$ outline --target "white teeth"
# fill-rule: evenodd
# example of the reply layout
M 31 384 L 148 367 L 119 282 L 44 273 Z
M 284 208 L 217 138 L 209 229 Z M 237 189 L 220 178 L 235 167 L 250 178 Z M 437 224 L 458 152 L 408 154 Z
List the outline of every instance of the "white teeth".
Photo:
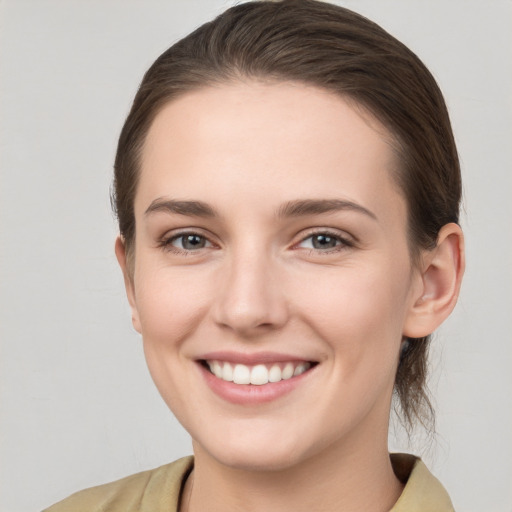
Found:
M 221 378 L 223 377 L 223 371 L 221 366 L 219 362 L 217 361 L 212 361 L 214 362 L 210 364 L 210 368 L 212 372 L 216 377 Z
M 282 378 L 282 374 L 281 369 L 278 365 L 273 365 L 270 369 L 268 378 L 269 382 L 278 382 L 283 379 Z
M 265 365 L 260 364 L 253 367 L 250 374 L 250 383 L 254 385 L 263 385 L 269 383 L 269 373 Z
M 229 382 L 233 381 L 233 369 L 230 363 L 226 362 L 223 365 L 222 370 L 222 374 L 221 378 L 226 381 L 230 381 Z
M 251 377 L 251 373 L 249 367 L 241 364 L 237 364 L 234 368 L 233 373 L 233 382 L 237 384 L 250 384 Z
M 282 379 L 285 380 L 289 379 L 293 376 L 294 372 L 294 367 L 292 363 L 287 363 L 283 369 L 282 372 Z
M 309 362 L 294 363 L 288 362 L 284 366 L 276 363 L 269 367 L 263 364 L 258 364 L 254 366 L 249 366 L 242 364 L 233 365 L 228 362 L 224 362 L 213 360 L 206 362 L 210 370 L 216 377 L 226 381 L 244 385 L 250 384 L 255 385 L 263 385 L 289 379 L 295 376 L 299 376 L 312 366 Z
M 300 363 L 295 369 L 293 375 L 296 376 L 300 375 L 306 371 L 310 367 L 309 363 Z

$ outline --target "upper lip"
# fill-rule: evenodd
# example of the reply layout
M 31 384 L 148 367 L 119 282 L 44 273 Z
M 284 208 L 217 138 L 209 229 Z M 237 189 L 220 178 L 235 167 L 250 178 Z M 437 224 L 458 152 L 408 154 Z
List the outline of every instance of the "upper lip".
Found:
M 214 351 L 201 355 L 197 360 L 215 360 L 237 364 L 244 364 L 250 366 L 258 364 L 263 364 L 292 362 L 315 362 L 311 359 L 291 354 L 264 351 L 266 352 L 247 353 L 228 351 Z

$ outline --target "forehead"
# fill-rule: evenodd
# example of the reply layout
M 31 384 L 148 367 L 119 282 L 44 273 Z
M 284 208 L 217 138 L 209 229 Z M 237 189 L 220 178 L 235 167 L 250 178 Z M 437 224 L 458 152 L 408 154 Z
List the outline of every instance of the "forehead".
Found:
M 227 200 L 236 197 L 258 195 L 266 200 L 292 200 L 302 196 L 344 195 L 349 199 L 366 202 L 378 198 L 385 189 L 397 195 L 392 174 L 396 165 L 390 134 L 376 119 L 353 103 L 328 91 L 298 83 L 266 83 L 249 81 L 210 86 L 188 93 L 169 103 L 158 113 L 147 135 L 142 156 L 141 174 L 136 201 L 136 209 L 165 194 L 192 196 L 199 194 L 212 201 L 219 200 L 219 194 Z

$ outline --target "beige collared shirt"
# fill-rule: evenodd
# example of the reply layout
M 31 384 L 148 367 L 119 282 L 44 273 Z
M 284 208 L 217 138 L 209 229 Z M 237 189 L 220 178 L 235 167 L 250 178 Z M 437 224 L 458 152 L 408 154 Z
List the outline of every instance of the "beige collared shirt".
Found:
M 114 482 L 81 491 L 47 509 L 42 512 L 177 512 L 180 494 L 184 483 L 193 466 L 193 457 L 185 457 L 174 462 L 149 471 L 138 473 Z M 429 471 L 420 459 L 408 454 L 392 454 L 391 459 L 395 474 L 405 485 L 401 496 L 390 512 L 454 512 L 450 498 L 441 484 Z

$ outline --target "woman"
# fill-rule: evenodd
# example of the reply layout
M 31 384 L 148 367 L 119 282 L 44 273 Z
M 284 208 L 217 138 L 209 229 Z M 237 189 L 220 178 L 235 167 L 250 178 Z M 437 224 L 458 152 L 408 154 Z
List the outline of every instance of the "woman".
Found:
M 456 303 L 464 267 L 463 237 L 457 222 L 461 189 L 457 154 L 444 101 L 434 79 L 414 54 L 375 24 L 345 9 L 316 1 L 252 2 L 231 8 L 163 53 L 146 73 L 121 134 L 115 164 L 114 202 L 121 229 L 115 251 L 123 273 L 135 329 L 142 334 L 148 367 L 164 400 L 193 438 L 194 457 L 79 493 L 47 510 L 176 510 L 183 511 L 279 510 L 452 511 L 449 496 L 418 458 L 404 455 L 388 456 L 387 439 L 391 399 L 396 393 L 405 424 L 429 421 L 430 406 L 425 390 L 425 369 L 429 335 L 446 319 Z

